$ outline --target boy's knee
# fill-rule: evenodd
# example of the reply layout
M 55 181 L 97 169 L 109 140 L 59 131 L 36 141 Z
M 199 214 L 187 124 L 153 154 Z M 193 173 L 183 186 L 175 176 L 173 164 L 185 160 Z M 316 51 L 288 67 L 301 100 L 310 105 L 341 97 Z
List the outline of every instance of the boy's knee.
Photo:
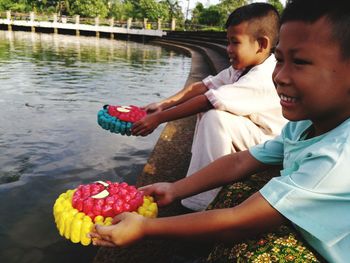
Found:
M 225 126 L 225 123 L 227 123 L 227 121 L 234 122 L 239 122 L 240 117 L 228 112 L 214 109 L 212 109 L 203 114 L 201 121 L 203 123 L 207 126 L 217 127 L 220 126 Z
M 200 128 L 204 130 L 224 130 L 230 133 L 235 132 L 241 132 L 242 126 L 245 127 L 244 123 L 246 122 L 246 118 L 241 116 L 238 116 L 234 114 L 225 111 L 217 110 L 210 110 L 203 115 L 200 122 Z

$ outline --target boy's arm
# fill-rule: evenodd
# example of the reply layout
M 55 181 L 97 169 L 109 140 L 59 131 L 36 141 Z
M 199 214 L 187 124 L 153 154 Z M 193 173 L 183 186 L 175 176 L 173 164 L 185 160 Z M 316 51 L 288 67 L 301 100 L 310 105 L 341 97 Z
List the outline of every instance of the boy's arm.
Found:
M 251 236 L 255 236 L 256 234 L 268 231 L 286 222 L 286 219 L 275 209 L 269 204 L 259 192 L 257 192 L 242 203 L 232 208 L 223 209 L 219 209 L 171 217 L 161 218 L 154 220 L 145 220 L 144 225 L 144 237 L 175 237 L 191 239 L 222 240 L 238 241 Z
M 122 246 L 131 244 L 145 237 L 168 237 L 201 238 L 205 237 L 211 238 L 224 239 L 228 238 L 234 240 L 264 231 L 279 225 L 286 220 L 258 193 L 257 193 L 241 204 L 233 208 L 208 211 L 166 218 L 148 219 L 138 215 L 130 213 L 125 213 L 116 217 L 114 220 L 115 225 L 104 227 L 97 226 L 91 236 L 98 239 L 93 241 L 95 245 L 115 246 Z M 189 196 L 233 181 L 237 181 L 255 172 L 265 169 L 269 166 L 257 161 L 248 151 L 245 151 L 225 156 L 215 161 L 203 169 L 190 176 L 171 184 L 167 183 L 165 188 L 161 192 L 158 186 L 154 185 L 146 186 L 143 189 L 147 195 L 157 190 L 159 195 L 166 199 L 170 196 L 172 200 Z
M 257 172 L 265 170 L 272 166 L 260 162 L 253 157 L 248 150 L 246 150 L 224 156 L 211 163 L 207 166 L 188 177 L 182 179 L 173 183 L 173 192 L 177 199 L 182 199 L 189 196 L 230 183 L 241 180 L 248 176 Z
M 149 113 L 156 112 L 168 109 L 184 102 L 192 98 L 205 93 L 208 89 L 201 80 L 200 82 L 195 82 L 187 86 L 186 86 L 181 90 L 175 94 L 161 101 L 156 103 L 152 103 L 144 107 L 147 112 Z
M 259 171 L 266 170 L 269 166 L 258 161 L 247 151 L 243 151 L 227 155 L 216 160 L 204 168 L 191 175 L 173 183 L 161 182 L 139 188 L 147 195 L 153 196 L 157 202 L 159 206 L 165 206 L 177 199 L 182 199 L 189 196 L 220 186 L 236 181 L 240 181 L 250 175 Z
M 259 192 L 257 192 L 241 204 L 231 208 L 223 209 L 219 209 L 170 217 L 151 219 L 132 213 L 124 213 L 118 216 L 114 220 L 115 225 L 107 226 L 97 226 L 90 235 L 93 239 L 94 245 L 111 246 L 125 246 L 136 242 L 146 237 L 153 238 L 157 237 L 176 238 L 194 239 L 203 241 L 222 240 L 238 241 L 270 230 L 286 222 L 285 218 L 265 200 Z
M 151 114 L 145 117 L 139 121 L 134 123 L 132 127 L 132 135 L 138 135 L 145 136 L 152 132 L 156 128 L 157 128 L 159 124 L 170 121 L 193 115 L 211 109 L 213 107 L 205 95 L 199 95 L 186 101 L 177 106 L 169 109 Z

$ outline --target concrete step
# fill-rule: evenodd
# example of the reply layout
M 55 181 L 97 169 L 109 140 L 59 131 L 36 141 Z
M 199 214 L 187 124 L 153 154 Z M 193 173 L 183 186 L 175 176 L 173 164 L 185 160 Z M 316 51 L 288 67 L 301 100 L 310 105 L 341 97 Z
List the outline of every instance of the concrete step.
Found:
M 190 40 L 188 41 L 180 41 L 172 39 L 158 39 L 151 42 L 153 43 L 162 44 L 166 44 L 180 46 L 198 51 L 205 57 L 207 62 L 210 66 L 211 70 L 211 74 L 214 75 L 221 71 L 229 66 L 228 56 L 223 52 L 223 46 L 213 43 L 197 41 Z

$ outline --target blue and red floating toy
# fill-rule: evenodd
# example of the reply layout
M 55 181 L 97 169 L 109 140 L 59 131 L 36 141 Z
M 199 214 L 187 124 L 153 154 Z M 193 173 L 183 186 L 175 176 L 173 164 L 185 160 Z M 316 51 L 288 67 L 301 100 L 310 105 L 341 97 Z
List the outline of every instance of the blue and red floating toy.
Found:
M 129 106 L 118 106 L 104 105 L 102 109 L 98 112 L 97 119 L 98 124 L 104 129 L 116 134 L 126 135 L 131 136 L 131 128 L 133 123 L 141 119 L 147 115 L 147 113 L 139 107 L 131 105 Z

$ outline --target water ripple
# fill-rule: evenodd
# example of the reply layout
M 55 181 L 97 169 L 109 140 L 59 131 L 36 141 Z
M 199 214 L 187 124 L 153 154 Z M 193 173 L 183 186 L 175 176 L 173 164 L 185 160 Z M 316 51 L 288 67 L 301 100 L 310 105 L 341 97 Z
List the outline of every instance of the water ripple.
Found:
M 158 138 L 163 125 L 147 138 L 111 134 L 100 128 L 96 123 L 96 112 L 105 104 L 144 105 L 168 96 L 183 87 L 190 68 L 190 59 L 159 47 L 145 44 L 93 38 L 31 33 L 0 31 L 0 202 L 2 209 L 0 215 L 0 262 L 23 262 L 32 259 L 36 262 L 64 262 L 72 259 L 76 262 L 90 262 L 93 250 L 66 242 L 58 235 L 53 223 L 51 212 L 54 201 L 60 193 L 81 184 L 97 180 L 125 181 L 135 184 L 136 176 L 140 174 L 148 156 Z

